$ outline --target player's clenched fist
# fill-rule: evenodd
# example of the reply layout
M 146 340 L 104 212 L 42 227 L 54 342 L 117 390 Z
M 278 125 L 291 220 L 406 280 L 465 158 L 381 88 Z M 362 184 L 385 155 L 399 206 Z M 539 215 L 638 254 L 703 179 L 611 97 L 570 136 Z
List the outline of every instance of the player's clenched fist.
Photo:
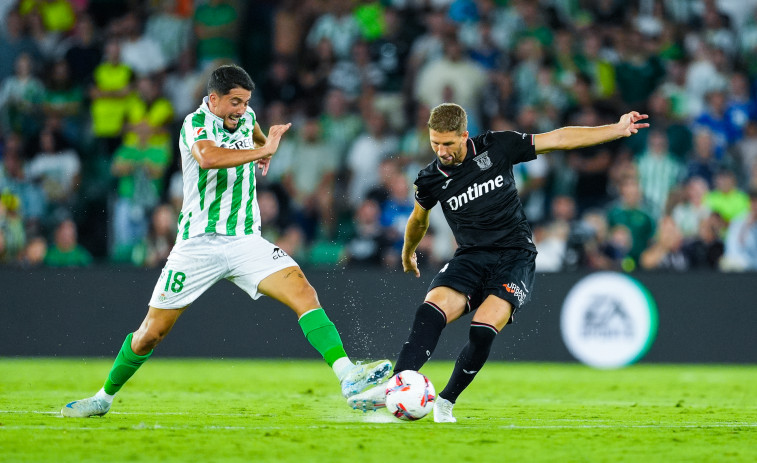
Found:
M 421 276 L 417 265 L 417 256 L 414 252 L 409 258 L 403 257 L 403 269 L 405 273 L 413 273 L 417 277 Z

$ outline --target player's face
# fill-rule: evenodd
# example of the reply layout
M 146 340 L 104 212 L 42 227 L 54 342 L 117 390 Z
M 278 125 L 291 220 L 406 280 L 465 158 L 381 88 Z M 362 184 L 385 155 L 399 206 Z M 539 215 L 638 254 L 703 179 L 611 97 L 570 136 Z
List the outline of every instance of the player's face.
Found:
M 446 166 L 459 164 L 464 160 L 467 153 L 467 148 L 466 144 L 469 133 L 466 131 L 459 135 L 455 131 L 447 132 L 438 132 L 429 128 L 431 146 L 441 163 Z
M 209 97 L 209 108 L 214 114 L 223 119 L 224 123 L 224 128 L 233 132 L 237 127 L 239 123 L 239 119 L 243 116 L 245 112 L 251 97 L 251 91 L 237 87 L 231 90 L 228 94 L 221 96 L 215 93 L 211 93 Z

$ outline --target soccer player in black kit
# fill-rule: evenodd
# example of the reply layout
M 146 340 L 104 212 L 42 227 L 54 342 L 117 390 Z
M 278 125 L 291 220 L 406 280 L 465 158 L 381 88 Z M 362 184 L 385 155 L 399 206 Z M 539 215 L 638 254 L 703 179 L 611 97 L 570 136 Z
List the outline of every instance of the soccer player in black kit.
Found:
M 430 357 L 445 326 L 467 313 L 475 311 L 470 325 L 469 338 L 458 357 L 449 382 L 436 399 L 434 406 L 434 422 L 455 422 L 452 409 L 460 393 L 469 385 L 488 357 L 493 341 L 501 329 L 512 320 L 514 313 L 530 300 L 534 280 L 536 249 L 531 238 L 532 233 L 518 196 L 513 176 L 513 165 L 535 159 L 537 154 L 592 146 L 632 135 L 650 124 L 640 122 L 649 116 L 633 111 L 623 115 L 616 124 L 593 127 L 565 127 L 542 134 L 525 134 L 512 131 L 492 132 L 469 138 L 466 112 L 459 105 L 446 103 L 433 108 L 428 123 L 431 146 L 438 157 L 420 172 L 415 182 L 416 203 L 406 227 L 402 258 L 404 271 L 420 277 L 415 250 L 428 229 L 430 209 L 439 203 L 459 245 L 452 260 L 445 264 L 431 283 L 424 302 L 418 307 L 408 340 L 403 346 L 394 368 L 395 373 L 405 370 L 419 370 Z M 349 399 L 350 406 L 357 409 L 374 410 L 385 406 L 385 387 L 377 386 Z

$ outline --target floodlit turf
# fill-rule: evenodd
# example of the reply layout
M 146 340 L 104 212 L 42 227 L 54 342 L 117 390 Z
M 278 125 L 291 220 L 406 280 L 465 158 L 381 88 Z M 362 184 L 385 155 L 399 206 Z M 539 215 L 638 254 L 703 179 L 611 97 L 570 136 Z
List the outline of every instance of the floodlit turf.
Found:
M 757 366 L 706 366 L 642 365 L 615 371 L 597 371 L 578 365 L 488 363 L 472 386 L 462 395 L 455 410 L 458 424 L 434 424 L 430 416 L 418 422 L 399 422 L 383 411 L 364 414 L 347 408 L 328 366 L 312 361 L 173 360 L 152 358 L 120 393 L 110 413 L 103 418 L 65 419 L 57 414 L 65 402 L 89 396 L 100 387 L 111 361 L 98 359 L 0 359 L 0 462 L 169 462 L 212 462 L 235 461 L 258 462 L 523 462 L 684 462 L 757 461 Z M 434 361 L 422 370 L 441 391 L 453 364 Z

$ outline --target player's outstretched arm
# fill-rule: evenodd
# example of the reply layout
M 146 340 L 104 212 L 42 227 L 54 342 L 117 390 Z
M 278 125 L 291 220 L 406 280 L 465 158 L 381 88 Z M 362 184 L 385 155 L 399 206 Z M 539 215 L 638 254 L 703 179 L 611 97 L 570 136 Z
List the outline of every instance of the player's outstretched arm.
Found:
M 415 203 L 414 209 L 409 218 L 406 226 L 404 242 L 402 252 L 402 262 L 404 273 L 414 273 L 417 278 L 421 275 L 417 265 L 417 258 L 415 251 L 420 242 L 424 236 L 429 226 L 429 211 L 424 209 L 417 203 Z
M 271 127 L 264 145 L 259 148 L 244 150 L 238 150 L 218 147 L 215 142 L 211 140 L 202 140 L 195 143 L 192 148 L 192 153 L 202 169 L 217 169 L 234 167 L 262 159 L 268 158 L 274 154 L 278 148 L 281 138 L 286 131 L 291 127 L 291 123 L 283 125 L 275 125 Z
M 649 127 L 648 123 L 638 122 L 648 118 L 648 115 L 633 111 L 623 115 L 617 123 L 608 125 L 592 127 L 565 127 L 534 136 L 534 146 L 537 154 L 545 153 L 556 150 L 569 150 L 591 146 L 630 136 L 637 133 L 639 129 Z

